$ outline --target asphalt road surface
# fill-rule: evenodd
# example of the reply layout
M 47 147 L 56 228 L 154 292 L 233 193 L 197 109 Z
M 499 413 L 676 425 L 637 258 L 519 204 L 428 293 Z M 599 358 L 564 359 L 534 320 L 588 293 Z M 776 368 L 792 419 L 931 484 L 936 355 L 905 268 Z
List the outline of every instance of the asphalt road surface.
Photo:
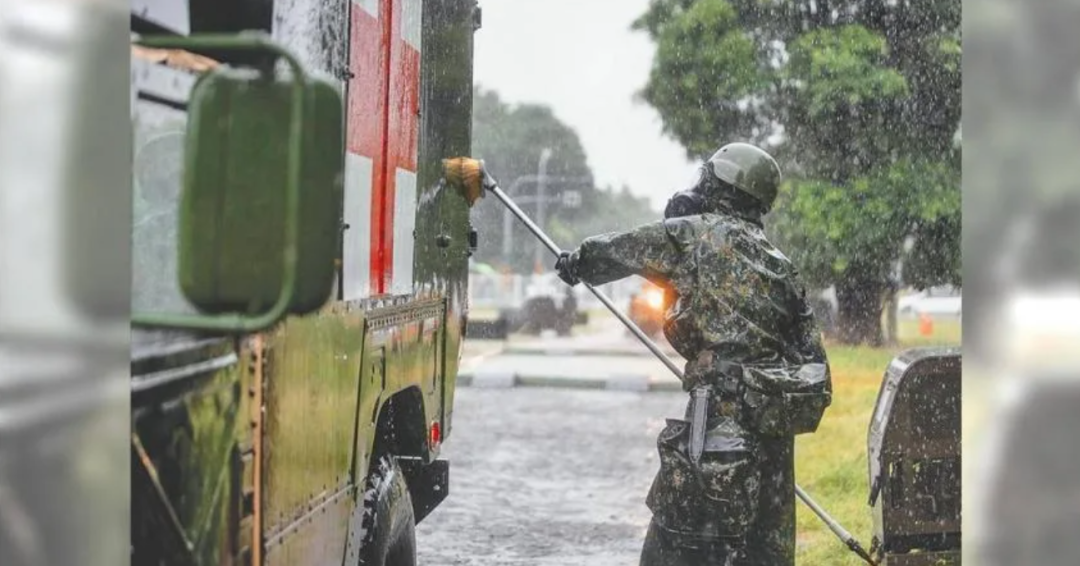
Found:
M 423 566 L 485 565 L 574 566 L 621 566 L 637 564 L 649 516 L 644 500 L 658 465 L 655 440 L 667 417 L 680 417 L 687 397 L 682 393 L 653 392 L 649 393 L 532 388 L 496 389 L 458 388 L 452 430 L 441 456 L 451 461 L 449 497 L 418 528 L 418 560 Z
M 509 341 L 466 339 L 459 380 L 479 384 L 505 381 L 510 378 L 559 387 L 637 390 L 644 388 L 663 390 L 682 390 L 678 379 L 612 316 L 598 317 L 589 329 L 577 329 L 572 337 L 513 335 Z M 657 343 L 680 368 L 686 363 L 664 340 L 662 336 L 656 336 Z

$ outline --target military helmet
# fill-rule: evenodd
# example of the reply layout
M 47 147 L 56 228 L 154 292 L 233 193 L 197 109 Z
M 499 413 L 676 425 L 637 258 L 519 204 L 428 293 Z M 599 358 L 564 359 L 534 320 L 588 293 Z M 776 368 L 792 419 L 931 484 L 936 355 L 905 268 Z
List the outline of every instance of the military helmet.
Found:
M 715 177 L 754 197 L 763 205 L 766 211 L 771 209 L 777 195 L 781 177 L 781 171 L 775 159 L 765 151 L 753 145 L 745 143 L 731 143 L 722 147 L 708 160 L 707 165 Z

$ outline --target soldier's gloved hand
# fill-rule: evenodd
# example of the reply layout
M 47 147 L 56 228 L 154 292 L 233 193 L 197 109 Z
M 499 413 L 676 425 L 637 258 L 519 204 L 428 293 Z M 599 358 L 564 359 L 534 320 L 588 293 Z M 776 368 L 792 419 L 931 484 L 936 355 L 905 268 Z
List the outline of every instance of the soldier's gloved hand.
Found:
M 685 367 L 682 385 L 685 392 L 690 392 L 697 387 L 708 383 L 708 376 L 713 364 L 713 356 L 712 352 L 708 350 L 703 350 L 695 359 L 688 361 Z
M 574 286 L 580 283 L 580 278 L 576 275 L 574 262 L 571 253 L 563 251 L 560 255 L 555 265 L 555 269 L 559 277 L 570 286 Z

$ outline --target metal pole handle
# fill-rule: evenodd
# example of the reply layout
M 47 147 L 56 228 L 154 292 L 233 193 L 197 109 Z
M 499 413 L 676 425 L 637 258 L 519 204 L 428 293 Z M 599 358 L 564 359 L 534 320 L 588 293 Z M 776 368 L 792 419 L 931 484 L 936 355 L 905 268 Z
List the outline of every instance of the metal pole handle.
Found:
M 873 558 L 862 546 L 855 537 L 847 531 L 809 496 L 801 487 L 795 484 L 795 493 L 826 525 L 839 539 L 847 545 L 849 549 L 869 564 L 873 566 L 877 566 L 877 562 Z

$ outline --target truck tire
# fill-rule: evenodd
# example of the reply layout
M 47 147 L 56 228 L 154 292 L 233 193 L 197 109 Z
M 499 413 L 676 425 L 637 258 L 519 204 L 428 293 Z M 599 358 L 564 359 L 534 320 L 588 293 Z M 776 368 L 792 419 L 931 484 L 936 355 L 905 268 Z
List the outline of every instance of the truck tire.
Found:
M 371 467 L 364 496 L 364 509 L 363 524 L 366 534 L 360 552 L 359 566 L 416 566 L 415 522 L 412 502 L 404 475 L 396 460 L 392 456 L 384 455 Z

